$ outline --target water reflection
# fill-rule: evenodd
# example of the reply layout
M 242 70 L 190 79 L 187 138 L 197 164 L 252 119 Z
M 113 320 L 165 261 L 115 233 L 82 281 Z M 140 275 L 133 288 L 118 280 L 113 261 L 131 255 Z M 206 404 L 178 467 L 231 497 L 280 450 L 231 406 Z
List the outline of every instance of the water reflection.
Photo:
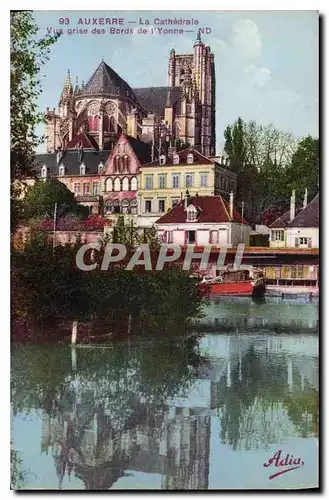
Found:
M 314 335 L 239 332 L 227 334 L 207 334 L 197 342 L 192 339 L 187 343 L 141 342 L 138 346 L 118 345 L 107 348 L 77 348 L 72 360 L 71 349 L 67 347 L 34 347 L 14 349 L 12 359 L 13 446 L 19 450 L 23 459 L 22 468 L 31 470 L 24 488 L 79 489 L 96 490 L 115 488 L 207 489 L 221 487 L 235 488 L 244 469 L 254 462 L 254 488 L 262 471 L 259 467 L 266 459 L 268 451 L 292 439 L 299 445 L 318 435 L 318 338 Z M 241 466 L 231 479 L 224 466 L 231 461 L 235 464 L 242 459 Z M 17 482 L 14 487 L 23 487 Z

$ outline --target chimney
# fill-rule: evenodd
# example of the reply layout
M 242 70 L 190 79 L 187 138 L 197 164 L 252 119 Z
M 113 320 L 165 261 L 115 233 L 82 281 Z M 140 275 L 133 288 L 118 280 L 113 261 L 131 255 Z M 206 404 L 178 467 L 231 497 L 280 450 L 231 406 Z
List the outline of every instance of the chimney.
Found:
M 290 199 L 290 222 L 292 222 L 294 220 L 295 216 L 295 190 L 292 190 L 292 195 Z
M 231 190 L 230 197 L 230 210 L 229 214 L 231 219 L 233 219 L 233 205 L 234 195 L 232 191 Z
M 303 203 L 303 208 L 304 210 L 307 206 L 308 190 L 309 189 L 305 188 L 305 191 Z

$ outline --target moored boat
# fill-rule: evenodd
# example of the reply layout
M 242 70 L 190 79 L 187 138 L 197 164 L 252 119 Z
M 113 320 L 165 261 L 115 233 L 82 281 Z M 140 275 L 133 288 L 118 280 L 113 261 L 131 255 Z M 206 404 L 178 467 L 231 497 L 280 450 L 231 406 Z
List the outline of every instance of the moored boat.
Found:
M 233 270 L 224 272 L 219 276 L 211 278 L 204 277 L 198 285 L 200 289 L 208 293 L 212 296 L 216 295 L 219 296 L 234 296 L 263 297 L 265 294 L 265 285 L 263 277 L 258 277 L 254 279 L 251 278 L 248 270 L 235 271 Z

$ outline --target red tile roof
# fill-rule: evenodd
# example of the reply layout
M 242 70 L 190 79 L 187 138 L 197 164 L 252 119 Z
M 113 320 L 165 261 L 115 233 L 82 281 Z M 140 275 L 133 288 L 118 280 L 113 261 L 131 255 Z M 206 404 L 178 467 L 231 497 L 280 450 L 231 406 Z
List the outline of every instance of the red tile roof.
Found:
M 193 205 L 199 210 L 199 214 L 197 220 L 189 223 L 220 223 L 233 222 L 247 224 L 249 223 L 243 218 L 241 216 L 237 210 L 233 209 L 233 218 L 231 219 L 229 214 L 230 212 L 229 203 L 220 196 L 196 196 L 189 199 L 187 206 Z M 186 210 L 182 201 L 170 211 L 156 221 L 156 224 L 186 223 Z
M 196 150 L 192 148 L 187 148 L 176 153 L 179 157 L 179 164 L 176 166 L 180 165 L 186 165 L 207 164 L 215 164 L 215 161 L 208 158 Z M 154 161 L 142 166 L 144 167 L 150 167 L 159 165 L 159 159 Z M 187 156 L 191 153 L 194 157 L 194 161 L 190 164 L 187 163 Z M 173 162 L 172 157 L 168 156 L 166 158 L 166 165 L 172 166 Z

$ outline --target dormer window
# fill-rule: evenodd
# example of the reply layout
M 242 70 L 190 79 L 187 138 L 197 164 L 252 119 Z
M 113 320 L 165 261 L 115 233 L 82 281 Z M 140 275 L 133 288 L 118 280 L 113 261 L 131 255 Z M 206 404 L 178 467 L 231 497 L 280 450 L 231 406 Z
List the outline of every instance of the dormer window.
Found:
M 47 176 L 47 166 L 45 165 L 44 164 L 41 170 L 41 176 L 42 178 L 46 178 Z
M 86 171 L 86 168 L 84 164 L 81 164 L 80 167 L 80 175 L 85 175 Z
M 100 161 L 100 164 L 98 166 L 98 172 L 100 175 L 102 171 L 104 166 L 102 161 L 101 163 Z
M 189 153 L 187 156 L 187 164 L 192 164 L 194 161 L 194 157 L 192 153 Z
M 196 220 L 197 218 L 197 209 L 192 205 L 187 208 L 187 221 L 191 222 Z
M 64 176 L 65 174 L 65 167 L 61 165 L 59 168 L 59 176 Z
M 165 165 L 166 163 L 166 157 L 165 155 L 161 155 L 159 158 L 159 164 L 161 165 Z
M 178 154 L 174 154 L 173 157 L 173 163 L 174 165 L 179 164 L 179 156 Z

